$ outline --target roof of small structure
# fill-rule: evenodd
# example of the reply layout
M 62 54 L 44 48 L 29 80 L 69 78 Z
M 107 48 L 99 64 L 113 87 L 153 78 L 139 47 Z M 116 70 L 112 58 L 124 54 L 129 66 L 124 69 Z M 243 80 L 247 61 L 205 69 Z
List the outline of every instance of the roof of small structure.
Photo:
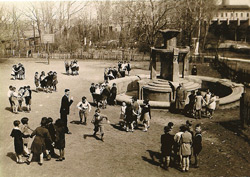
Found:
M 164 30 L 160 30 L 158 31 L 162 33 L 164 38 L 167 40 L 169 40 L 177 36 L 181 31 L 182 30 L 172 29 L 162 29 Z
M 217 8 L 219 8 L 219 10 L 250 10 L 250 7 L 247 5 L 221 5 Z

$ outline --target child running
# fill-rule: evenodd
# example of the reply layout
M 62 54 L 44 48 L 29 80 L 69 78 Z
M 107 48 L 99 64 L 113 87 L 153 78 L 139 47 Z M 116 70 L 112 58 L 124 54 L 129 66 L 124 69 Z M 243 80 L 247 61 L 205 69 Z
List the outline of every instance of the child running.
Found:
M 93 119 L 93 120 L 90 122 L 94 124 L 94 132 L 93 136 L 96 136 L 96 133 L 100 130 L 101 135 L 101 139 L 104 143 L 104 127 L 105 121 L 104 121 L 105 119 L 107 123 L 111 123 L 110 122 L 107 117 L 106 115 L 100 114 L 100 109 L 96 109 L 95 112 Z

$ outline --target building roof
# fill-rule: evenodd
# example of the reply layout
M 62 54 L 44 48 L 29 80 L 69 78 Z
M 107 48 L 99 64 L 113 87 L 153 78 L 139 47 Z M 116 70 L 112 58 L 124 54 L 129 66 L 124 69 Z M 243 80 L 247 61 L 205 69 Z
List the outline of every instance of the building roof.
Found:
M 219 8 L 217 9 L 222 10 L 250 10 L 250 7 L 247 5 L 221 5 L 217 7 Z

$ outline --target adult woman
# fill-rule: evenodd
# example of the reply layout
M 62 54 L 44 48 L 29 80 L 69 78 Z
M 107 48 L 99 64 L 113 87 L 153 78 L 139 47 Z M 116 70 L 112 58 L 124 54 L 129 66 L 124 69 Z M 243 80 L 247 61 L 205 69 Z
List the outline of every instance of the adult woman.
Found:
M 142 131 L 147 132 L 148 129 L 150 125 L 151 113 L 150 109 L 149 100 L 144 100 L 144 105 L 142 109 L 142 119 L 144 126 L 144 130 Z
M 26 162 L 27 162 L 28 166 L 29 165 L 32 159 L 34 154 L 39 154 L 40 158 L 40 160 L 38 164 L 41 165 L 43 164 L 43 154 L 46 150 L 46 146 L 45 141 L 49 142 L 47 143 L 52 143 L 52 140 L 50 135 L 48 131 L 49 130 L 45 128 L 47 122 L 47 118 L 45 117 L 43 117 L 41 121 L 41 126 L 37 128 L 32 132 L 31 137 L 35 136 L 34 140 L 31 146 L 31 153 L 29 157 Z

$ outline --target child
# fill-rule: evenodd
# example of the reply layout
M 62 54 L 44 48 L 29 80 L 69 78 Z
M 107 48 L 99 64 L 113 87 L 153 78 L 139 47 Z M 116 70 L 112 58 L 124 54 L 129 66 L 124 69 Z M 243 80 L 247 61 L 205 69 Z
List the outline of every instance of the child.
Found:
M 126 132 L 129 132 L 129 128 L 131 128 L 131 132 L 135 131 L 134 130 L 133 119 L 133 111 L 131 103 L 129 103 L 126 108 L 125 115 L 126 128 Z
M 88 101 L 87 101 L 85 96 L 83 96 L 82 99 L 82 101 L 77 104 L 77 107 L 79 110 L 80 123 L 82 123 L 82 119 L 84 115 L 84 123 L 82 124 L 87 125 L 87 115 L 88 117 L 87 111 L 87 109 L 89 113 L 91 110 L 91 106 Z
M 198 156 L 202 149 L 202 137 L 200 124 L 197 124 L 195 127 L 195 132 L 196 132 L 194 137 L 193 140 L 193 151 L 195 159 L 195 168 L 198 168 L 199 167 Z
M 207 104 L 206 105 L 206 116 L 209 116 L 209 110 L 208 105 L 210 101 L 211 97 L 211 93 L 208 88 L 207 91 L 204 97 L 204 101 L 205 100 Z
M 96 136 L 96 133 L 100 130 L 101 135 L 101 139 L 104 143 L 104 121 L 106 118 L 107 123 L 110 123 L 106 115 L 104 115 L 100 114 L 100 109 L 96 109 L 93 119 L 93 120 L 90 122 L 94 124 L 94 132 L 93 136 Z
M 210 101 L 208 105 L 209 114 L 209 118 L 212 119 L 213 117 L 214 111 L 216 107 L 216 97 L 214 93 L 212 93 Z
M 59 120 L 56 120 L 55 127 L 56 131 L 55 142 L 55 148 L 59 149 L 60 155 L 59 159 L 57 159 L 57 161 L 61 161 L 65 160 L 64 154 L 65 150 L 64 152 L 65 144 L 65 133 L 67 133 L 66 128 L 65 128 L 62 120 L 61 119 L 57 119 Z
M 199 92 L 198 90 L 197 95 L 195 99 L 195 115 L 196 113 L 195 118 L 198 119 L 196 118 L 201 119 L 202 107 L 203 103 L 206 103 L 202 96 L 200 90 Z M 197 115 L 198 112 L 198 117 Z
M 22 164 L 20 163 L 24 163 L 23 162 L 21 155 L 23 154 L 23 137 L 28 137 L 31 135 L 25 135 L 21 132 L 19 128 L 20 122 L 19 120 L 15 120 L 14 123 L 13 121 L 14 127 L 10 135 L 10 136 L 14 138 L 15 154 L 16 152 L 17 159 L 17 163 Z
M 31 110 L 31 97 L 32 91 L 30 90 L 30 86 L 26 86 L 28 87 L 25 87 L 24 97 L 25 99 L 25 103 L 27 108 L 27 112 L 30 112 Z
M 69 75 L 69 69 L 70 65 L 69 65 L 68 61 L 65 61 L 65 66 L 66 74 Z
M 123 124 L 123 128 L 126 129 L 125 119 L 126 117 L 126 113 L 125 115 L 126 111 L 127 105 L 126 107 L 126 102 L 123 101 L 122 104 L 121 108 L 120 119 L 122 120 Z
M 162 158 L 163 168 L 167 170 L 168 170 L 168 169 L 170 165 L 170 159 L 172 158 L 170 158 L 172 154 L 172 148 L 174 144 L 174 136 L 169 133 L 170 132 L 170 128 L 167 126 L 165 126 L 164 129 L 164 133 L 165 134 L 161 135 L 161 146 Z
M 150 126 L 151 112 L 149 102 L 149 100 L 144 100 L 144 105 L 142 109 L 142 113 L 141 118 L 142 116 L 141 121 L 142 119 L 144 126 L 144 130 L 142 131 L 146 132 L 147 132 L 147 131 Z
M 32 128 L 31 130 L 28 124 L 29 119 L 27 117 L 23 117 L 21 120 L 22 125 L 23 123 L 22 129 L 21 129 L 23 134 L 25 135 L 29 135 L 30 134 L 30 130 L 33 131 Z M 23 138 L 24 151 L 25 155 L 25 156 L 29 156 L 30 154 L 29 149 L 28 151 L 28 147 L 29 137 L 25 137 L 27 138 Z
M 13 92 L 11 98 L 12 103 L 13 113 L 18 114 L 18 107 L 19 103 L 18 100 L 19 96 L 17 92 L 16 91 L 16 87 L 14 87 L 12 88 Z
M 56 132 L 55 127 L 53 123 L 53 119 L 50 117 L 48 117 L 46 127 L 48 130 L 51 137 L 53 143 L 55 142 L 56 136 Z M 46 142 L 47 148 L 48 151 L 49 149 L 49 154 L 47 151 L 48 156 L 47 154 L 47 159 L 50 159 L 51 157 L 55 157 L 56 155 L 54 151 L 54 147 L 52 146 L 50 142 L 48 142 L 47 144 Z
M 32 133 L 30 137 L 32 138 L 34 135 L 35 137 L 32 143 L 31 148 L 31 152 L 29 157 L 26 161 L 26 162 L 28 165 L 30 164 L 34 154 L 38 154 L 40 156 L 39 165 L 43 165 L 43 154 L 46 150 L 46 146 L 45 142 L 49 142 L 52 143 L 52 141 L 50 135 L 48 131 L 45 127 L 47 122 L 47 118 L 45 117 L 43 117 L 41 121 L 41 126 L 35 129 Z
M 184 132 L 181 136 L 180 143 L 181 144 L 180 147 L 180 153 L 182 156 L 182 172 L 188 172 L 189 170 L 189 163 L 190 165 L 189 157 L 191 154 L 192 137 L 191 133 L 189 132 L 188 131 L 188 127 L 186 126 L 185 125 Z
M 54 91 L 57 91 L 57 87 L 56 86 L 58 83 L 57 77 L 57 73 L 55 72 L 53 72 L 52 76 L 53 74 L 53 82 L 52 83 Z
M 36 88 L 36 92 L 38 90 L 39 84 L 39 79 L 38 72 L 35 72 L 34 81 Z
M 7 94 L 10 104 L 11 108 L 12 111 L 13 108 L 13 104 L 11 98 L 13 94 L 13 88 L 10 84 L 9 89 L 9 90 Z

